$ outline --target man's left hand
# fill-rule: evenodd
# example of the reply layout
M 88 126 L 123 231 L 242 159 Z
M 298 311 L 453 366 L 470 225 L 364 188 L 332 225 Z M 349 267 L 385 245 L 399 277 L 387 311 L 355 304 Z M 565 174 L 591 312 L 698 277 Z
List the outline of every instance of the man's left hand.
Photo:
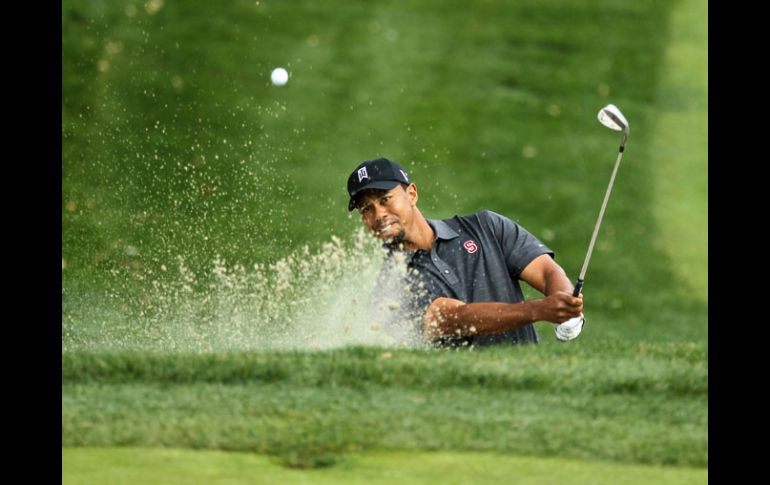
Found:
M 560 324 L 555 324 L 555 334 L 557 339 L 561 341 L 568 341 L 576 338 L 581 333 L 584 323 L 584 316 L 582 315 L 578 317 L 575 317 Z

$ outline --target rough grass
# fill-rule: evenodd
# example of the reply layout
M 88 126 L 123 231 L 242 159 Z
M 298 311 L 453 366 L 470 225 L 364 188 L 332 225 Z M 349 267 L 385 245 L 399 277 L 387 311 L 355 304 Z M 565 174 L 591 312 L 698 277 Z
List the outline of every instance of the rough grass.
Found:
M 703 345 L 607 342 L 533 347 L 504 347 L 479 351 L 450 352 L 360 348 L 323 352 L 187 354 L 83 353 L 63 355 L 62 421 L 64 446 L 161 446 L 250 451 L 271 454 L 287 465 L 303 467 L 333 465 L 346 453 L 372 449 L 472 450 L 700 467 L 707 466 L 707 350 Z

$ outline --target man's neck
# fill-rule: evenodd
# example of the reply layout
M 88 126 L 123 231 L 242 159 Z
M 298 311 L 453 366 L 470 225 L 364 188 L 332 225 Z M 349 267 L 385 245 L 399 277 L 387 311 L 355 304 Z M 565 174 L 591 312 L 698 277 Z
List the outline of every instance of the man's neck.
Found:
M 432 227 L 428 223 L 421 213 L 417 211 L 417 216 L 414 221 L 416 231 L 413 232 L 414 236 L 407 240 L 404 241 L 404 249 L 412 251 L 420 249 L 425 250 L 429 250 L 432 248 L 435 237 L 435 233 Z

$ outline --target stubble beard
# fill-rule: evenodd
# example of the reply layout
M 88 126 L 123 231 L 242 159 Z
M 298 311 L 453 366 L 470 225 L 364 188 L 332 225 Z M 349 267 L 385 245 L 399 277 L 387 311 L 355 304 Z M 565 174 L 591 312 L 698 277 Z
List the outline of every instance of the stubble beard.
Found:
M 388 238 L 384 244 L 385 247 L 389 249 L 403 249 L 403 246 L 406 241 L 406 235 L 404 229 L 400 229 L 397 234 L 390 238 Z

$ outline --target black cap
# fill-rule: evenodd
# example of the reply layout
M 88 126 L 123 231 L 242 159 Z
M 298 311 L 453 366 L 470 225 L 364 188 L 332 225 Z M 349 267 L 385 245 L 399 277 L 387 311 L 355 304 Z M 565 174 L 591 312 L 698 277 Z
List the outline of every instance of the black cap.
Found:
M 400 183 L 410 184 L 407 173 L 402 166 L 385 158 L 378 158 L 380 159 L 368 160 L 360 164 L 351 174 L 348 179 L 347 186 L 350 197 L 348 208 L 351 212 L 355 207 L 355 198 L 356 194 L 365 189 L 392 189 Z

